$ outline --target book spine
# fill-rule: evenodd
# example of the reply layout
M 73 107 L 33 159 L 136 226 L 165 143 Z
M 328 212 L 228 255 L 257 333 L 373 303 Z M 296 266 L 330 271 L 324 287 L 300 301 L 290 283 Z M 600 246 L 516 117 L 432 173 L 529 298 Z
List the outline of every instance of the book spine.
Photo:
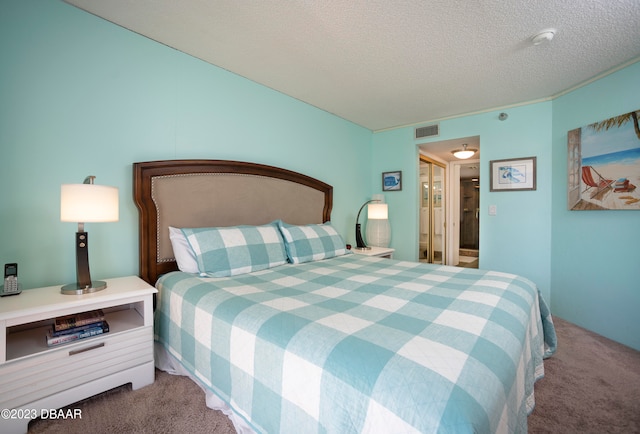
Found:
M 92 324 L 99 322 L 104 321 L 104 314 L 101 309 L 96 311 L 86 312 L 82 314 L 72 315 L 56 318 L 54 325 L 54 331 L 58 332 L 59 331 L 66 330 L 77 327 Z
M 57 331 L 53 329 L 52 336 L 56 337 L 57 336 L 61 336 L 75 333 L 92 328 L 102 327 L 105 321 L 101 321 L 96 323 L 92 323 L 75 327 Z
M 109 328 L 108 325 L 105 321 L 102 327 L 94 327 L 81 331 L 74 333 L 64 335 L 60 336 L 53 336 L 50 331 L 47 336 L 47 346 L 53 346 L 71 342 L 81 339 L 90 337 L 109 332 Z

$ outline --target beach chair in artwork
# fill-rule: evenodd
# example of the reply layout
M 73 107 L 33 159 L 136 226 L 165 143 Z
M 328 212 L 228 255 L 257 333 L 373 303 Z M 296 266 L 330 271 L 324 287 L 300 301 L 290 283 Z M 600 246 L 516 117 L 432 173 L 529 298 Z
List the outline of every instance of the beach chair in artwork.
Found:
M 610 188 L 614 180 L 610 180 L 605 178 L 601 175 L 591 166 L 582 166 L 582 179 L 586 186 L 587 186 L 583 192 L 584 193 L 590 190 L 590 189 L 594 189 L 590 197 L 593 198 L 602 192 Z M 597 181 L 593 176 L 594 172 L 597 177 Z

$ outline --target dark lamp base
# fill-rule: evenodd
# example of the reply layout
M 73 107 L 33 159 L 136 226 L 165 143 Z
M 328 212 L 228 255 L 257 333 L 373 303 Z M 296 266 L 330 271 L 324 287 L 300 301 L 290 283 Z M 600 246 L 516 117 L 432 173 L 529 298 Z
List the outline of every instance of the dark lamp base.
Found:
M 363 246 L 365 247 L 355 247 L 354 250 L 362 251 L 367 250 L 371 250 L 371 247 L 367 246 Z
M 84 286 L 77 283 L 74 283 L 66 285 L 61 288 L 61 293 L 68 295 L 79 295 L 96 292 L 104 289 L 108 286 L 105 281 L 92 281 L 90 285 L 86 285 Z

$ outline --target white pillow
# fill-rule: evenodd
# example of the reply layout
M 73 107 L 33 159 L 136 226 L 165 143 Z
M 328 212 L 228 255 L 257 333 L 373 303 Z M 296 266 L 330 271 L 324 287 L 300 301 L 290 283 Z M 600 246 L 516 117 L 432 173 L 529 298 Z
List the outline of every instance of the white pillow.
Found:
M 180 229 L 169 226 L 169 231 L 170 239 L 177 264 L 180 271 L 191 273 L 199 273 L 198 265 L 195 254 L 183 233 Z

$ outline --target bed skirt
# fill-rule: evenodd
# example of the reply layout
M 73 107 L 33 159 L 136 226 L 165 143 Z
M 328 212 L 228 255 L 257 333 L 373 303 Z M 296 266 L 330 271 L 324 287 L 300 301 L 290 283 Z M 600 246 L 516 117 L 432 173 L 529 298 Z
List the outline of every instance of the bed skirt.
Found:
M 173 375 L 187 376 L 205 392 L 206 406 L 214 410 L 219 410 L 229 418 L 238 434 L 255 434 L 255 432 L 248 424 L 245 419 L 236 414 L 227 404 L 227 403 L 207 388 L 194 376 L 187 371 L 178 360 L 169 353 L 162 344 L 154 341 L 155 363 L 156 368 Z

